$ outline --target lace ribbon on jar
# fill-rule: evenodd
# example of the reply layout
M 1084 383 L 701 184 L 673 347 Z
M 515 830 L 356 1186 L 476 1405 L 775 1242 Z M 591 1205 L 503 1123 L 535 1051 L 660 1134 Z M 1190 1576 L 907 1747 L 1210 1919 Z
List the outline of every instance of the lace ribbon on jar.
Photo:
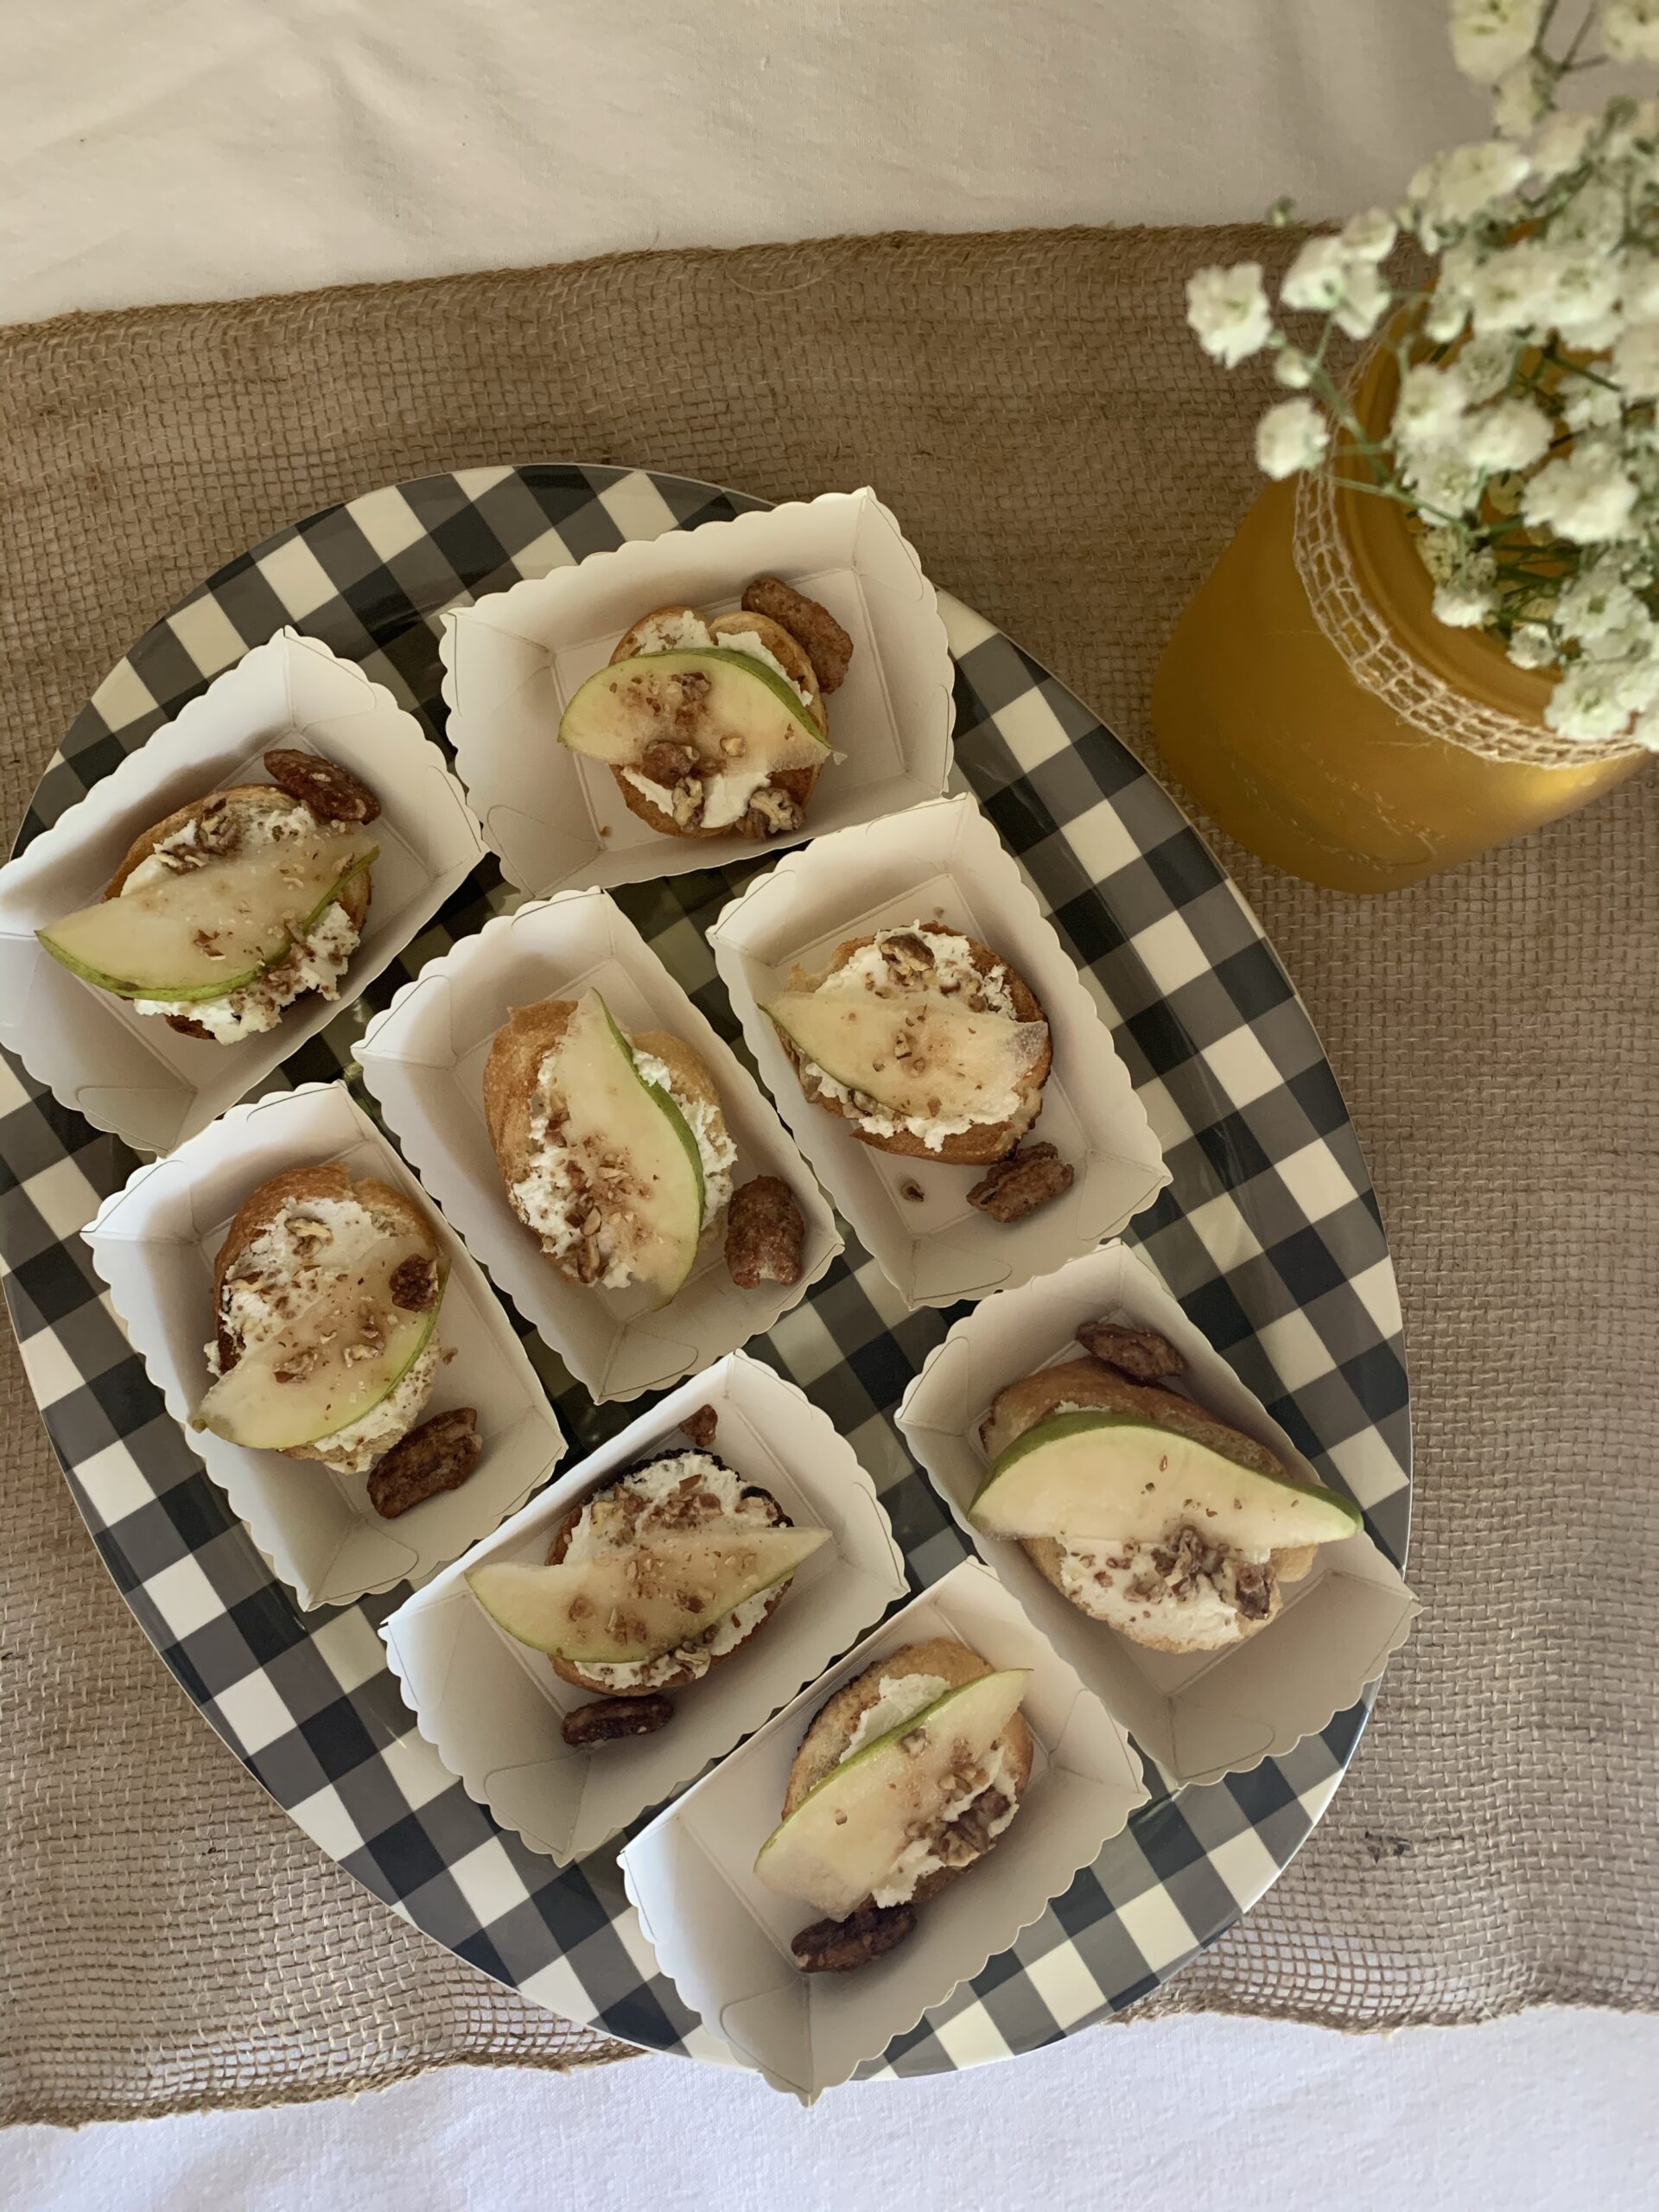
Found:
M 1343 659 L 1356 682 L 1414 728 L 1492 760 L 1546 767 L 1575 767 L 1640 753 L 1644 748 L 1618 738 L 1587 742 L 1560 737 L 1541 721 L 1522 719 L 1480 701 L 1441 678 L 1416 658 L 1363 588 L 1338 512 L 1336 483 L 1324 473 L 1308 473 L 1297 480 L 1293 543 L 1294 563 L 1319 627 Z

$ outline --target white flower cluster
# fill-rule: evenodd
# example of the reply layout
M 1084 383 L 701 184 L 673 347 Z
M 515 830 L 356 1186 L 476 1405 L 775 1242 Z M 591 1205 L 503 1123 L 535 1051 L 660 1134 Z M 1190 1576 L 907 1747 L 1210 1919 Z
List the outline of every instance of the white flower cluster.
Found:
M 1269 408 L 1256 427 L 1255 459 L 1265 475 L 1280 481 L 1346 454 L 1345 481 L 1413 510 L 1438 618 L 1450 626 L 1492 629 L 1518 666 L 1557 672 L 1544 718 L 1560 734 L 1588 741 L 1623 736 L 1659 750 L 1659 100 L 1616 97 L 1592 112 L 1558 107 L 1562 83 L 1595 60 L 1659 61 L 1659 0 L 1585 0 L 1576 28 L 1558 23 L 1557 0 L 1449 0 L 1449 35 L 1458 67 L 1492 93 L 1494 136 L 1443 152 L 1417 170 L 1397 210 L 1374 209 L 1303 244 L 1270 300 L 1260 263 L 1199 270 L 1187 284 L 1188 320 L 1205 351 L 1228 367 L 1267 352 L 1275 381 L 1297 395 Z M 1386 430 L 1358 422 L 1328 359 L 1333 334 L 1365 340 L 1393 314 L 1383 340 L 1399 364 L 1398 395 Z M 1428 289 L 1395 291 L 1382 267 L 1403 232 L 1439 264 Z M 1323 318 L 1311 342 L 1281 327 L 1281 313 Z

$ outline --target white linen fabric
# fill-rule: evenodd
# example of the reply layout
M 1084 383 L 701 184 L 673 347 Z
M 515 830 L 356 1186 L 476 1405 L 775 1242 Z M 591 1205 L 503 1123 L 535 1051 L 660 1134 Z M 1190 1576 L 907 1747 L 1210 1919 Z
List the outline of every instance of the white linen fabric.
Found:
M 612 251 L 754 242 L 903 228 L 958 231 L 1077 223 L 1248 220 L 1287 192 L 1310 219 L 1395 196 L 1421 158 L 1483 128 L 1481 105 L 1452 70 L 1440 0 L 58 0 L 7 10 L 7 66 L 0 76 L 0 321 L 156 301 L 223 297 L 575 258 Z
M 849 2086 L 807 2112 L 756 2082 L 656 2056 L 559 2079 L 529 2071 L 454 2068 L 350 2101 L 105 2125 L 73 2133 L 30 2126 L 0 2138 L 0 2201 L 27 2212 L 543 2212 L 572 2207 L 656 2212 L 887 2212 L 901 2202 L 908 2212 L 1097 2212 L 1107 2205 L 1147 2212 L 1289 2212 L 1319 2205 L 1365 2212 L 1502 2205 L 1506 2212 L 1635 2212 L 1650 2202 L 1659 2117 L 1650 2088 L 1659 2056 L 1659 2021 L 1549 2009 L 1476 2028 L 1408 2030 L 1382 2039 L 1291 2024 L 1200 2017 L 1097 2030 L 1016 2063 L 925 2082 Z

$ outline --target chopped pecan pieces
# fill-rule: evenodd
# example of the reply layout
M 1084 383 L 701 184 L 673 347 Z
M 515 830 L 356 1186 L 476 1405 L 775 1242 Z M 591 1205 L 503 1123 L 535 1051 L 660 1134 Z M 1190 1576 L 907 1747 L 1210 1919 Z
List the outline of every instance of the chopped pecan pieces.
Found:
M 681 1432 L 696 1449 L 706 1451 L 712 1446 L 716 1432 L 718 1418 L 716 1409 L 709 1405 L 696 1410 L 680 1424 Z
M 639 772 L 649 780 L 666 789 L 672 789 L 692 776 L 699 766 L 699 755 L 693 747 L 659 738 L 648 744 L 640 757 Z
M 181 1034 L 204 1041 L 213 1041 L 213 1033 L 202 1024 L 194 1019 L 175 1014 L 169 1014 L 165 1017 L 168 1026 Z
M 334 762 L 302 751 L 273 747 L 263 755 L 264 766 L 276 785 L 324 818 L 363 824 L 377 819 L 382 810 L 378 798 L 365 784 Z
M 806 1228 L 803 1211 L 786 1183 L 778 1177 L 762 1175 L 738 1187 L 730 1202 L 725 1244 L 726 1262 L 734 1283 L 743 1288 L 756 1287 L 765 1281 L 792 1286 L 800 1280 Z
M 664 1695 L 654 1694 L 647 1696 L 601 1699 L 574 1708 L 563 1718 L 561 1732 L 566 1744 L 576 1748 L 654 1732 L 671 1721 L 675 1709 L 671 1700 Z
M 745 611 L 762 614 L 775 621 L 794 636 L 806 651 L 822 693 L 833 692 L 843 682 L 853 651 L 853 640 L 823 604 L 799 593 L 779 578 L 767 576 L 755 579 L 744 592 L 741 604 Z
M 368 1477 L 368 1496 L 374 1510 L 383 1517 L 394 1518 L 438 1493 L 461 1486 L 476 1467 L 482 1452 L 482 1440 L 476 1432 L 477 1409 L 464 1408 L 434 1415 L 412 1430 L 388 1452 Z
M 399 1263 L 390 1278 L 389 1293 L 392 1304 L 402 1311 L 415 1313 L 429 1311 L 436 1302 L 438 1292 L 438 1274 L 435 1264 L 429 1256 L 414 1254 Z
M 792 1938 L 791 1949 L 798 1967 L 805 1973 L 850 1971 L 892 1950 L 909 1935 L 915 1924 L 915 1911 L 909 1904 L 881 1908 L 867 1903 L 842 1922 L 828 1917 L 807 1927 Z
M 1087 1352 L 1134 1381 L 1150 1383 L 1184 1371 L 1184 1357 L 1157 1332 L 1116 1325 L 1104 1320 L 1084 1322 L 1077 1331 L 1077 1338 Z
M 1054 1145 L 1040 1142 L 1023 1145 L 995 1166 L 968 1191 L 968 1201 L 1002 1224 L 1019 1221 L 1070 1189 L 1075 1177 L 1071 1165 L 1060 1160 Z

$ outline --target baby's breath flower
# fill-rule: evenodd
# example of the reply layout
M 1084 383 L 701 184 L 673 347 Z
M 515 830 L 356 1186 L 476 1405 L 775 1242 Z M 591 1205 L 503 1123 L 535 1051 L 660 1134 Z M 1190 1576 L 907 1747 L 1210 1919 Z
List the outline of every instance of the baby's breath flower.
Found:
M 1517 628 L 1509 641 L 1508 658 L 1517 665 L 1529 671 L 1551 666 L 1560 656 L 1548 627 L 1536 624 L 1526 624 Z
M 1531 142 L 1530 155 L 1533 176 L 1541 181 L 1551 181 L 1580 166 L 1602 126 L 1599 116 L 1590 112 L 1554 112 L 1543 122 Z
M 1491 83 L 1529 52 L 1538 33 L 1544 0 L 1451 0 L 1450 34 L 1454 61 L 1460 71 L 1477 83 Z
M 1392 290 L 1376 267 L 1370 263 L 1356 261 L 1349 264 L 1345 293 L 1334 308 L 1334 319 L 1338 328 L 1350 339 L 1361 340 L 1370 335 L 1393 298 Z
M 1630 722 L 1634 709 L 1617 664 L 1579 660 L 1567 668 L 1544 708 L 1544 721 L 1553 730 L 1571 740 L 1594 743 L 1619 735 Z
M 1497 608 L 1497 595 L 1489 588 L 1465 581 L 1439 586 L 1433 595 L 1432 606 L 1434 615 L 1442 623 L 1452 628 L 1472 628 L 1483 626 Z
M 1472 406 L 1492 397 L 1507 388 L 1513 372 L 1516 349 L 1514 340 L 1500 334 L 1473 338 L 1450 365 L 1450 372 L 1461 388 L 1465 403 Z
M 1488 471 L 1520 471 L 1529 467 L 1548 452 L 1554 435 L 1550 420 L 1538 407 L 1524 398 L 1506 398 L 1472 417 L 1467 448 L 1468 458 L 1479 468 Z
M 1604 46 L 1609 57 L 1617 61 L 1628 62 L 1659 60 L 1659 0 L 1602 0 L 1601 29 Z
M 1530 54 L 1507 70 L 1493 86 L 1493 118 L 1496 129 L 1503 137 L 1517 140 L 1525 138 L 1548 108 L 1553 85 L 1550 76 Z
M 1230 369 L 1266 344 L 1272 329 L 1272 315 L 1263 286 L 1261 264 L 1246 262 L 1230 268 L 1213 266 L 1196 271 L 1186 284 L 1187 320 L 1205 351 Z
M 1600 440 L 1586 439 L 1565 457 L 1549 463 L 1528 484 L 1521 512 L 1529 526 L 1550 530 L 1577 543 L 1599 543 L 1618 539 L 1627 533 L 1637 494 L 1637 487 L 1625 473 L 1617 449 Z
M 1468 286 L 1471 315 L 1478 333 L 1530 331 L 1548 327 L 1554 313 L 1556 296 L 1567 265 L 1565 257 L 1540 238 L 1528 238 L 1494 251 L 1472 272 Z
M 1575 433 L 1610 427 L 1619 421 L 1622 412 L 1621 394 L 1603 380 L 1586 378 L 1570 385 L 1562 404 L 1562 420 L 1568 429 Z
M 1613 564 L 1599 562 L 1581 571 L 1558 599 L 1554 612 L 1554 626 L 1565 635 L 1585 643 L 1620 629 L 1645 610 Z
M 1450 442 L 1413 448 L 1402 461 L 1402 474 L 1426 511 L 1437 515 L 1460 515 L 1472 512 L 1480 501 L 1483 486 L 1483 473 L 1472 463 L 1459 444 Z
M 1306 398 L 1296 398 L 1276 404 L 1261 418 L 1256 429 L 1255 453 L 1258 466 L 1269 478 L 1278 480 L 1319 465 L 1329 448 L 1330 434 L 1327 418 Z
M 1294 346 L 1287 346 L 1275 355 L 1273 365 L 1273 374 L 1275 381 L 1282 386 L 1295 391 L 1305 390 L 1312 380 L 1313 365 L 1307 356 Z
M 1636 324 L 1624 330 L 1613 347 L 1610 368 L 1612 378 L 1630 397 L 1643 400 L 1659 397 L 1659 322 L 1650 321 Z
M 1455 434 L 1461 425 L 1466 394 L 1460 380 L 1455 374 L 1424 363 L 1408 368 L 1402 378 L 1392 422 L 1395 437 L 1404 448 L 1433 444 Z
M 1486 139 L 1446 150 L 1420 168 L 1408 187 L 1408 199 L 1418 217 L 1419 235 L 1426 245 L 1434 245 L 1440 234 L 1455 232 L 1509 195 L 1528 175 L 1530 165 L 1528 154 L 1509 142 Z
M 1634 322 L 1659 318 L 1659 255 L 1630 251 L 1621 257 L 1621 303 L 1628 317 Z
M 1330 311 L 1342 301 L 1349 286 L 1350 260 L 1338 237 L 1323 233 L 1306 240 L 1281 284 L 1281 299 L 1292 309 Z
M 1398 226 L 1392 214 L 1381 208 L 1374 208 L 1351 217 L 1338 236 L 1344 252 L 1356 260 L 1376 264 L 1386 258 L 1392 251 L 1398 235 Z

